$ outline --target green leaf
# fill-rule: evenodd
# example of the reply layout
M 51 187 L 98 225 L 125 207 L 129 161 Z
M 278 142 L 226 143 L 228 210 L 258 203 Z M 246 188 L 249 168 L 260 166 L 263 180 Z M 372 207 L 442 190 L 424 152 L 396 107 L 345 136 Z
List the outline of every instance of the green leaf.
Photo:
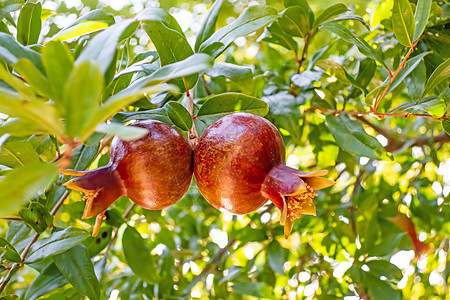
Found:
M 413 12 L 410 4 L 408 0 L 394 0 L 394 3 L 392 11 L 392 23 L 394 34 L 397 40 L 403 45 L 407 47 L 412 47 L 414 33 L 415 27 L 415 22 Z
M 362 126 L 360 122 L 352 120 L 346 115 L 332 116 L 334 115 L 329 115 L 326 117 L 327 125 L 337 143 L 343 150 L 356 155 L 380 160 L 389 159 L 392 155 L 387 154 L 385 150 L 377 140 L 377 139 L 367 134 Z
M 96 132 L 104 133 L 110 135 L 114 135 L 118 136 L 121 140 L 128 141 L 135 140 L 143 137 L 148 134 L 148 130 L 144 128 L 133 126 L 126 126 L 121 124 L 113 123 L 108 124 L 106 123 L 102 123 L 96 127 Z
M 61 231 L 53 232 L 49 237 L 39 240 L 33 244 L 26 258 L 25 259 L 25 263 L 33 263 L 44 259 L 61 253 L 81 243 L 85 239 L 90 235 L 86 230 L 84 230 L 70 226 Z
M 30 60 L 26 59 L 20 58 L 14 66 L 15 70 L 24 77 L 25 81 L 36 91 L 43 96 L 52 97 L 52 92 L 50 88 L 49 83 L 47 79 L 36 67 Z
M 10 168 L 14 168 L 38 162 L 40 158 L 29 141 L 19 139 L 9 138 L 0 146 L 0 165 L 4 165 Z
M 417 3 L 415 12 L 414 16 L 415 22 L 415 28 L 414 32 L 413 41 L 417 41 L 420 37 L 424 31 L 428 22 L 428 19 L 430 15 L 431 10 L 432 0 L 418 0 Z
M 366 263 L 366 264 L 369 268 L 371 273 L 377 276 L 377 277 L 384 276 L 388 278 L 393 278 L 399 280 L 402 278 L 402 273 L 400 269 L 396 266 L 389 262 L 385 260 L 373 260 Z
M 68 281 L 82 294 L 93 300 L 100 299 L 100 285 L 94 271 L 94 267 L 85 246 L 81 244 L 79 244 L 66 251 L 52 257 L 57 267 Z
M 23 167 L 17 168 L 7 174 L 0 182 L 0 199 L 2 199 L 0 206 L 0 215 L 6 215 L 15 211 L 27 200 L 29 200 L 36 196 L 41 191 L 48 187 L 58 173 L 56 164 L 48 164 L 40 162 L 35 162 L 37 163 L 29 164 Z
M 23 299 L 27 300 L 31 300 L 38 299 L 42 296 L 53 291 L 54 290 L 67 284 L 68 282 L 56 266 L 54 262 L 52 262 L 44 267 L 38 275 L 33 281 L 28 288 Z
M 156 48 L 160 57 L 161 65 L 163 66 L 184 60 L 194 54 L 194 53 L 185 36 L 175 19 L 165 11 L 159 8 L 151 8 L 145 10 L 137 16 L 137 19 L 144 22 L 144 26 L 143 27 L 149 36 Z M 192 74 L 188 76 L 184 76 L 179 80 L 174 80 L 173 83 L 177 85 L 181 90 L 186 91 L 194 87 L 198 79 L 198 74 Z
M 107 71 L 114 59 L 117 51 L 118 43 L 132 34 L 135 30 L 138 24 L 139 23 L 132 19 L 127 19 L 111 26 L 99 33 L 91 40 L 78 57 L 76 61 L 77 64 L 89 60 L 95 60 L 99 64 L 102 75 Z
M 28 136 L 34 134 L 51 134 L 51 132 L 37 125 L 32 121 L 15 118 L 9 120 L 0 126 L 0 136 L 7 133 L 13 136 Z
M 22 222 L 13 221 L 9 223 L 8 231 L 7 231 L 5 239 L 11 243 L 15 248 L 20 250 L 23 249 L 25 243 L 26 243 L 32 232 L 32 229 Z
M 197 114 L 197 117 L 204 122 L 211 124 L 225 115 L 236 112 L 246 112 L 264 117 L 268 112 L 268 107 L 267 103 L 254 97 L 239 93 L 224 93 L 206 98 L 204 104 L 200 108 Z
M 151 284 L 156 284 L 159 280 L 159 273 L 154 262 L 153 258 L 150 253 L 150 250 L 147 246 L 144 240 L 136 229 L 132 227 L 128 226 L 125 230 L 123 234 L 122 240 L 123 250 L 126 260 L 129 266 L 138 277 L 147 282 Z
M 145 86 L 159 84 L 170 80 L 176 78 L 184 77 L 192 74 L 196 74 L 203 71 L 207 70 L 213 66 L 213 60 L 211 56 L 202 53 L 198 53 L 191 56 L 183 60 L 160 68 L 148 76 L 145 76 L 135 81 L 131 86 L 117 94 L 125 93 L 136 90 Z
M 386 281 L 378 280 L 380 279 L 373 277 L 375 276 L 370 276 L 370 278 L 366 281 L 368 281 L 367 285 L 368 293 L 374 300 L 382 300 L 386 299 L 395 300 L 399 300 L 403 299 L 401 291 L 397 290 L 396 290 L 392 287 Z
M 340 24 L 336 23 L 329 22 L 322 25 L 320 29 L 328 30 L 334 33 L 339 36 L 344 40 L 352 44 L 356 45 L 356 46 L 362 54 L 380 63 L 386 70 L 390 70 L 389 69 L 386 64 L 378 53 L 361 37 L 356 35 L 344 26 Z
M 63 102 L 63 92 L 65 84 L 69 77 L 71 73 L 74 66 L 73 58 L 67 46 L 60 42 L 48 42 L 42 49 L 42 59 L 43 63 L 48 79 L 52 93 L 52 100 L 56 101 L 59 104 Z
M 216 0 L 211 7 L 208 12 L 204 20 L 198 33 L 197 34 L 194 49 L 197 53 L 202 43 L 205 41 L 214 33 L 216 25 L 220 10 L 223 4 L 223 0 Z
M 268 27 L 266 27 L 264 32 L 260 39 L 267 42 L 280 45 L 286 48 L 286 49 L 294 51 L 296 54 L 298 51 L 298 45 L 296 41 L 289 35 L 284 32 L 279 23 L 279 21 L 275 21 Z
M 399 84 L 403 82 L 408 75 L 416 68 L 425 56 L 429 54 L 429 52 L 424 52 L 420 54 L 411 58 L 406 62 L 405 67 L 400 70 L 396 77 L 391 84 L 387 92 L 388 93 L 392 92 Z
M 0 59 L 4 60 L 8 64 L 12 66 L 16 63 L 19 58 L 24 58 L 28 59 L 33 62 L 33 64 L 39 69 L 37 70 L 43 71 L 43 68 L 40 54 L 33 50 L 24 46 L 16 41 L 11 35 L 1 32 L 0 33 Z
M 370 31 L 370 27 L 364 20 L 361 16 L 357 15 L 342 15 L 326 22 L 336 22 L 350 20 L 354 20 L 359 22 L 364 26 Z
M 16 249 L 15 249 L 12 244 L 5 239 L 1 237 L 0 238 L 0 252 L 4 258 L 12 262 L 22 263 L 20 262 L 22 261 L 20 256 Z
M 284 6 L 287 8 L 293 6 L 297 6 L 301 7 L 304 11 L 308 12 L 310 8 L 308 2 L 305 0 L 283 0 Z
M 436 87 L 438 84 L 445 80 L 448 80 L 450 76 L 450 58 L 448 58 L 448 59 L 439 65 L 433 72 L 426 83 L 425 90 L 422 96 L 423 97 Z
M 449 135 L 450 135 L 450 121 L 445 121 L 445 119 L 442 123 L 442 126 L 445 132 Z
M 327 8 L 315 19 L 314 24 L 312 28 L 314 30 L 318 27 L 323 23 L 327 21 L 340 14 L 344 13 L 348 11 L 348 9 L 345 5 L 341 3 L 337 3 L 337 4 L 331 6 Z
M 23 208 L 19 210 L 19 214 L 22 219 L 25 223 L 31 227 L 38 233 L 44 232 L 47 228 L 53 224 L 53 218 L 50 214 L 47 207 L 38 202 L 32 202 L 28 208 Z
M 309 18 L 309 11 L 304 11 L 301 7 L 297 6 L 290 6 L 284 10 L 281 14 L 281 16 L 278 21 L 282 29 L 289 34 L 298 37 L 306 37 L 310 29 Z
M 24 45 L 36 44 L 38 40 L 41 29 L 41 16 L 42 6 L 41 2 L 35 3 L 27 2 L 23 7 L 20 13 L 17 23 L 17 40 Z
M 358 71 L 357 76 L 355 79 L 356 82 L 358 82 L 359 86 L 363 87 L 365 95 L 368 93 L 367 88 L 367 87 L 371 81 L 375 73 L 376 68 L 376 64 L 373 60 L 369 59 L 365 59 L 361 61 L 360 62 L 360 63 Z M 358 90 L 354 89 L 350 94 L 350 98 L 355 98 L 360 95 Z
M 255 297 L 273 299 L 274 295 L 273 294 L 272 289 L 267 283 L 263 282 L 238 282 L 240 283 L 235 283 L 232 287 L 233 292 L 236 293 Z
M 242 66 L 237 65 L 223 62 L 215 62 L 213 69 L 206 72 L 207 75 L 213 77 L 223 76 L 229 78 L 243 93 L 247 94 L 251 94 L 254 86 L 252 69 L 250 67 Z
M 89 12 L 81 17 L 77 19 L 68 26 L 64 28 L 52 37 L 52 40 L 57 41 L 64 41 L 70 39 L 103 29 L 115 23 L 113 15 L 107 13 L 100 9 L 96 9 Z
M 83 245 L 87 247 L 86 248 L 91 258 L 100 253 L 107 245 L 111 240 L 112 234 L 112 227 L 110 226 L 102 226 L 97 236 L 95 237 L 89 237 L 85 240 L 83 241 Z M 112 215 L 108 213 L 112 210 L 108 210 L 105 215 L 107 215 L 107 222 L 109 222 Z M 121 217 L 123 216 L 119 214 L 120 218 Z
M 284 248 L 282 248 L 278 241 L 274 240 L 268 245 L 267 250 L 267 258 L 269 267 L 276 273 L 283 275 L 285 274 L 284 269 L 283 271 L 284 257 Z
M 269 6 L 263 6 L 255 5 L 249 7 L 231 24 L 219 29 L 200 46 L 199 52 L 207 53 L 216 58 L 225 51 L 228 46 L 237 38 L 246 35 L 263 27 L 277 18 L 277 13 L 275 9 Z
M 151 110 L 144 111 L 130 112 L 120 112 L 114 116 L 114 119 L 120 122 L 125 122 L 133 120 L 157 120 L 165 123 L 170 124 L 171 120 L 170 119 L 167 115 L 165 108 L 163 107 L 164 108 L 159 108 Z
M 170 118 L 174 125 L 185 131 L 189 131 L 192 127 L 193 122 L 192 117 L 185 107 L 181 104 L 177 102 L 173 101 L 169 101 L 165 106 L 168 117 Z
M 6 1 L 2 1 L 0 7 L 0 20 L 4 18 L 9 15 L 9 18 L 11 12 L 18 10 L 21 8 L 23 3 L 25 3 L 25 0 L 8 0 Z M 16 26 L 14 22 L 11 23 L 13 24 L 11 25 Z
M 103 87 L 103 77 L 99 67 L 95 62 L 87 61 L 83 61 L 75 66 L 64 87 L 63 96 L 66 124 L 66 133 L 69 137 L 73 138 L 81 136 L 92 128 L 87 127 L 100 104 Z
M 420 99 L 424 91 L 427 78 L 426 69 L 426 65 L 424 61 L 425 60 L 421 60 L 415 69 L 405 78 L 404 82 L 408 90 L 408 94 L 410 95 L 411 99 Z

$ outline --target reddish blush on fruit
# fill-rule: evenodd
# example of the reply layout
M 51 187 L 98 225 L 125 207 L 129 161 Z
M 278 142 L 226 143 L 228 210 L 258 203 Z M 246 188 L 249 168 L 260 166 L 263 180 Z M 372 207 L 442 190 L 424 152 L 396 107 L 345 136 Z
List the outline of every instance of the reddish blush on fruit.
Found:
M 194 149 L 194 174 L 198 188 L 207 201 L 216 208 L 224 210 L 234 214 L 245 214 L 255 211 L 269 200 L 273 202 L 281 211 L 280 223 L 285 227 L 285 237 L 287 238 L 292 230 L 293 220 L 299 218 L 303 214 L 316 214 L 313 198 L 317 195 L 316 191 L 334 185 L 334 181 L 321 177 L 327 174 L 328 170 L 321 170 L 309 173 L 285 166 L 285 148 L 281 135 L 275 126 L 264 118 L 249 113 L 234 113 L 224 116 L 205 130 Z

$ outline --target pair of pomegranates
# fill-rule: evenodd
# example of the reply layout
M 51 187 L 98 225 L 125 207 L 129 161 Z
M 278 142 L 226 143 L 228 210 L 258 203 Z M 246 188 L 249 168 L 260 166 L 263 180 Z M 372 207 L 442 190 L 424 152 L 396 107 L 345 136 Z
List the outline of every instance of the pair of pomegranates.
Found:
M 320 177 L 327 174 L 326 170 L 307 173 L 285 166 L 285 150 L 282 138 L 276 127 L 264 118 L 246 113 L 234 113 L 223 117 L 206 129 L 193 148 L 186 138 L 170 125 L 157 121 L 140 121 L 130 125 L 145 128 L 150 132 L 144 137 L 133 141 L 123 141 L 116 137 L 112 142 L 110 161 L 106 166 L 86 172 L 81 176 L 66 183 L 65 187 L 85 193 L 86 205 L 82 219 L 98 216 L 93 232 L 94 237 L 98 232 L 106 210 L 119 196 L 127 196 L 141 207 L 152 210 L 158 210 L 171 206 L 180 200 L 189 188 L 193 173 L 200 192 L 212 206 L 236 214 L 246 214 L 254 211 L 260 207 L 269 199 L 281 210 L 281 224 L 285 226 L 285 237 L 291 232 L 293 220 L 304 214 L 315 214 L 313 198 L 317 195 L 315 191 L 334 185 L 334 181 Z

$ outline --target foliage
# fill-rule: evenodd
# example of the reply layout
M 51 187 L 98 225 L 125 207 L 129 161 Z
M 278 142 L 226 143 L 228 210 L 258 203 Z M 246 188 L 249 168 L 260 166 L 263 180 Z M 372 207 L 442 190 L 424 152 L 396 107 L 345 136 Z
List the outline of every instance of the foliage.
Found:
M 268 0 L 265 5 L 247 5 L 249 1 L 217 0 L 207 7 L 198 1 L 160 1 L 165 9 L 152 7 L 159 2 L 150 0 L 144 10 L 124 5 L 119 9 L 97 1 L 84 1 L 70 7 L 63 1 L 57 8 L 54 1 L 32 2 L 0 0 L 0 212 L 2 216 L 0 246 L 2 281 L 0 288 L 5 299 L 79 299 L 86 295 L 90 299 L 175 299 L 188 298 L 238 299 L 250 297 L 277 299 L 312 297 L 323 300 L 355 296 L 365 299 L 449 298 L 450 198 L 450 112 L 449 3 L 426 0 L 393 0 L 350 5 L 302 0 Z M 73 177 L 61 174 L 62 169 L 86 170 L 105 165 L 109 159 L 109 143 L 113 134 L 125 139 L 136 139 L 146 132 L 124 126 L 133 120 L 154 119 L 171 124 L 187 135 L 194 127 L 200 134 L 221 116 L 236 111 L 245 111 L 264 116 L 278 127 L 286 144 L 288 165 L 309 171 L 327 167 L 336 186 L 320 192 L 316 201 L 317 217 L 305 216 L 295 223 L 290 239 L 284 239 L 279 213 L 270 204 L 246 216 L 232 216 L 214 209 L 201 197 L 194 181 L 187 195 L 177 204 L 162 211 L 149 211 L 130 204 L 129 198 L 121 197 L 110 207 L 98 237 L 88 235 L 95 220 L 80 220 L 84 205 L 78 192 L 69 192 L 61 185 Z M 201 18 L 203 23 L 185 21 L 186 16 Z

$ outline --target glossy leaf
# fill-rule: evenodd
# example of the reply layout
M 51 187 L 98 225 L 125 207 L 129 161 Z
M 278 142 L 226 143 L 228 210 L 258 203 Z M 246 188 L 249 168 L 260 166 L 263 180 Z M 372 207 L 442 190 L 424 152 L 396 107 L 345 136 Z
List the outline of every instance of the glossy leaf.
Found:
M 41 271 L 28 288 L 24 297 L 25 300 L 31 300 L 38 299 L 42 296 L 47 294 L 54 290 L 67 284 L 68 282 L 56 266 L 54 262 L 51 262 L 41 270 Z
M 422 96 L 423 97 L 431 91 L 440 83 L 445 80 L 447 80 L 450 76 L 450 58 L 447 59 L 447 60 L 442 63 L 436 68 L 428 79 L 427 84 L 426 82 L 425 90 Z
M 268 106 L 265 102 L 254 97 L 238 93 L 226 93 L 206 98 L 204 104 L 200 108 L 197 114 L 197 117 L 208 124 L 211 124 L 223 116 L 235 112 L 246 112 L 261 116 L 265 116 L 268 112 Z
M 404 68 L 400 70 L 400 71 L 396 77 L 391 84 L 389 88 L 387 93 L 389 93 L 394 90 L 397 86 L 405 80 L 406 76 L 408 76 L 418 65 L 425 56 L 429 54 L 429 52 L 424 52 L 414 57 L 409 59 L 406 63 Z
M 275 9 L 271 7 L 254 5 L 248 8 L 231 24 L 219 29 L 200 46 L 199 51 L 205 53 L 209 54 L 215 58 L 217 57 L 237 38 L 248 34 L 263 27 L 277 18 L 277 14 Z
M 40 94 L 48 97 L 52 97 L 52 92 L 50 88 L 49 83 L 47 79 L 36 67 L 30 60 L 26 59 L 20 58 L 14 66 L 15 70 L 22 75 L 28 84 Z
M 288 34 L 284 32 L 279 23 L 279 21 L 275 21 L 269 26 L 265 28 L 265 32 L 264 33 L 260 38 L 262 40 L 271 43 L 277 44 L 282 46 L 289 50 L 293 50 L 296 54 L 298 51 L 298 45 L 296 41 Z
M 63 95 L 64 87 L 71 73 L 74 66 L 73 58 L 69 50 L 66 45 L 60 42 L 50 42 L 45 45 L 42 50 L 42 59 L 43 63 L 48 79 L 49 84 L 52 91 L 52 99 L 60 104 L 63 100 Z
M 174 125 L 185 131 L 189 131 L 192 127 L 192 117 L 185 107 L 181 104 L 177 102 L 173 101 L 169 101 L 165 106 L 168 117 L 170 118 Z
M 417 3 L 415 12 L 414 16 L 415 22 L 415 29 L 413 38 L 413 42 L 419 39 L 425 29 L 426 25 L 428 24 L 428 20 L 430 15 L 432 3 L 434 1 L 430 0 L 418 0 Z
M 63 102 L 65 111 L 66 127 L 66 132 L 69 137 L 73 138 L 82 136 L 91 129 L 87 126 L 94 116 L 95 112 L 100 104 L 100 98 L 102 93 L 103 83 L 103 77 L 99 67 L 97 64 L 90 61 L 83 61 L 74 67 L 73 71 L 69 76 L 65 85 L 63 93 Z
M 392 11 L 392 24 L 395 36 L 398 41 L 403 45 L 407 47 L 412 47 L 413 39 L 414 35 L 415 25 L 414 15 L 410 4 L 408 0 L 394 0 L 394 3 Z
M 309 11 L 304 11 L 301 7 L 297 6 L 289 7 L 281 13 L 281 16 L 278 21 L 282 29 L 289 34 L 298 37 L 306 37 L 310 29 L 309 18 Z
M 38 162 L 39 161 L 39 157 L 37 153 L 33 148 L 30 142 L 26 140 L 12 138 L 8 138 L 0 147 L 0 165 L 4 165 L 10 168 L 14 168 Z
M 129 266 L 138 277 L 147 282 L 151 284 L 156 284 L 159 280 L 159 274 L 152 256 L 150 255 L 150 251 L 146 244 L 144 240 L 136 229 L 132 227 L 128 226 L 125 230 L 123 234 L 122 240 L 123 250 L 126 260 Z
M 101 133 L 105 133 L 105 134 L 118 136 L 122 140 L 126 141 L 130 141 L 138 139 L 148 134 L 148 130 L 144 128 L 133 126 L 126 126 L 121 124 L 113 123 L 107 124 L 109 123 L 102 123 L 96 127 L 96 131 Z
M 358 21 L 359 22 L 370 31 L 370 27 L 364 20 L 361 16 L 357 15 L 351 15 L 345 14 L 332 19 L 326 22 L 336 22 L 350 20 Z
M 253 74 L 251 68 L 223 62 L 216 62 L 211 70 L 207 71 L 206 74 L 212 77 L 223 76 L 228 78 L 238 87 L 239 87 L 242 92 L 246 94 L 251 94 L 253 90 L 254 83 L 253 82 Z
M 106 28 L 111 25 L 115 23 L 114 18 L 111 14 L 109 14 L 100 9 L 96 9 L 89 12 L 76 20 L 53 36 L 51 40 L 59 41 L 63 41 L 77 37 L 83 35 Z
M 215 0 L 215 1 L 209 10 L 204 20 L 198 33 L 197 33 L 195 45 L 194 49 L 197 53 L 202 43 L 208 39 L 215 31 L 216 24 L 219 14 L 221 8 L 223 4 L 223 0 Z
M 344 40 L 352 44 L 356 45 L 360 52 L 368 57 L 373 59 L 381 64 L 385 69 L 389 70 L 386 64 L 378 53 L 361 37 L 356 35 L 348 29 L 341 24 L 333 23 L 329 22 L 322 25 L 320 29 L 328 30 L 334 33 L 339 36 Z
M 41 29 L 41 16 L 42 6 L 41 2 L 35 3 L 27 2 L 23 7 L 19 16 L 17 24 L 17 40 L 24 45 L 36 44 L 38 40 Z
M 442 126 L 445 132 L 449 135 L 450 135 L 450 121 L 443 121 L 442 124 Z
M 47 164 L 40 162 L 29 164 L 23 167 L 17 168 L 7 174 L 0 182 L 0 199 L 2 199 L 0 207 L 0 214 L 4 216 L 15 211 L 26 201 L 31 199 L 47 188 L 54 179 L 57 174 L 57 166 L 53 164 Z
M 37 242 L 33 244 L 25 260 L 25 263 L 33 263 L 58 254 L 62 253 L 71 248 L 81 243 L 85 239 L 90 235 L 86 230 L 84 230 L 70 226 L 63 230 L 52 233 L 49 237 L 38 240 Z
M 390 157 L 385 151 L 377 139 L 367 134 L 362 126 L 359 122 L 352 120 L 346 115 L 335 116 L 329 115 L 326 117 L 327 125 L 338 145 L 347 152 L 360 156 L 384 160 Z
M 315 19 L 314 24 L 312 29 L 315 29 L 323 23 L 330 20 L 331 19 L 336 16 L 346 12 L 348 11 L 348 9 L 345 5 L 341 3 L 337 3 L 337 4 L 331 6 L 327 8 Z
M 101 72 L 105 73 L 113 61 L 117 50 L 117 46 L 119 42 L 133 33 L 137 25 L 136 20 L 128 19 L 116 24 L 112 25 L 95 36 L 81 53 L 75 62 L 80 63 L 89 60 L 95 60 L 99 64 Z
M 194 53 L 185 36 L 175 19 L 164 10 L 157 8 L 150 8 L 152 9 L 147 9 L 137 16 L 138 20 L 145 22 L 143 27 L 146 31 L 156 48 L 160 57 L 161 65 L 163 66 L 175 63 L 183 60 L 193 55 Z M 184 76 L 179 80 L 174 80 L 173 83 L 177 85 L 181 90 L 186 91 L 192 88 L 196 83 L 198 79 L 198 74 L 192 74 L 188 76 Z
M 100 285 L 94 271 L 94 267 L 85 246 L 81 244 L 79 244 L 66 251 L 52 257 L 55 264 L 60 271 L 69 282 L 82 294 L 93 300 L 100 299 Z
M 33 50 L 22 45 L 18 42 L 10 35 L 4 32 L 0 32 L 0 59 L 4 60 L 8 64 L 12 66 L 16 63 L 19 58 L 23 58 L 28 59 L 33 62 L 34 65 L 41 71 L 43 71 L 43 68 L 40 56 L 40 54 Z
M 2 257 L 12 262 L 16 262 L 19 263 L 21 262 L 21 258 L 19 254 L 15 248 L 5 239 L 1 237 L 0 238 L 0 252 Z

